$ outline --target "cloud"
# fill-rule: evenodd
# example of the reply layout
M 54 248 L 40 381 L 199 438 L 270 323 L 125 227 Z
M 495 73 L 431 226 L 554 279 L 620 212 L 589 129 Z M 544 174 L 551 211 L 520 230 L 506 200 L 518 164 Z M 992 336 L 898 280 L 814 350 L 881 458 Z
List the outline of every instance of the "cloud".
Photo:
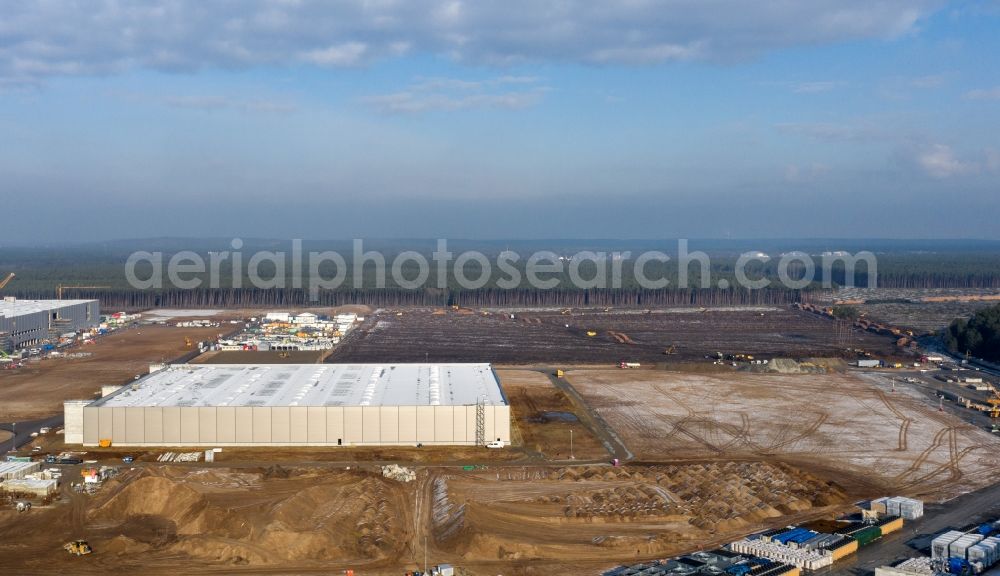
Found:
M 825 142 L 861 142 L 879 140 L 886 136 L 873 126 L 857 124 L 817 123 L 782 123 L 775 126 L 779 132 Z
M 360 42 L 347 42 L 347 43 L 331 46 L 323 49 L 307 51 L 301 55 L 303 60 L 322 66 L 331 66 L 335 67 L 354 66 L 360 64 L 368 49 L 367 45 Z
M 920 165 L 930 176 L 941 179 L 963 174 L 970 172 L 974 168 L 971 164 L 960 160 L 956 157 L 953 151 L 949 146 L 938 144 L 920 153 L 918 160 Z
M 170 96 L 162 99 L 163 104 L 175 108 L 209 111 L 222 110 L 232 110 L 251 113 L 274 113 L 281 114 L 293 112 L 298 108 L 293 104 L 271 100 L 255 99 L 247 100 L 226 96 Z
M 307 64 L 334 68 L 356 66 L 413 53 L 441 55 L 463 62 L 504 65 L 526 61 L 642 65 L 691 60 L 722 62 L 745 60 L 773 50 L 806 45 L 822 45 L 861 39 L 890 39 L 915 32 L 924 18 L 944 4 L 943 0 L 823 0 L 759 3 L 740 0 L 633 0 L 626 2 L 567 0 L 555 3 L 526 0 L 414 0 L 403 2 L 396 0 L 249 0 L 242 2 L 199 0 L 123 0 L 98 2 L 5 2 L 0 23 L 0 83 L 29 83 L 55 76 L 115 74 L 137 69 L 185 72 L 209 67 L 230 68 Z
M 549 88 L 537 84 L 538 80 L 532 77 L 517 77 L 504 76 L 479 80 L 467 80 L 451 78 L 425 78 L 419 79 L 401 91 L 382 95 L 375 95 L 364 98 L 363 101 L 384 113 L 417 113 L 433 111 L 449 111 L 473 109 L 506 109 L 511 110 L 527 108 L 539 102 Z M 519 89 L 511 89 L 510 85 L 517 85 Z
M 1000 151 L 989 148 L 982 150 L 980 154 L 972 158 L 962 158 L 949 146 L 941 144 L 936 144 L 926 148 L 918 153 L 917 161 L 927 174 L 934 178 L 941 179 L 980 173 L 1000 171 Z
M 965 93 L 964 98 L 971 100 L 1000 100 L 1000 86 L 999 86 L 987 89 L 976 89 Z
M 839 82 L 829 81 L 815 81 L 811 82 L 806 82 L 794 83 L 792 86 L 792 92 L 800 94 L 810 94 L 827 92 L 832 90 L 840 84 Z

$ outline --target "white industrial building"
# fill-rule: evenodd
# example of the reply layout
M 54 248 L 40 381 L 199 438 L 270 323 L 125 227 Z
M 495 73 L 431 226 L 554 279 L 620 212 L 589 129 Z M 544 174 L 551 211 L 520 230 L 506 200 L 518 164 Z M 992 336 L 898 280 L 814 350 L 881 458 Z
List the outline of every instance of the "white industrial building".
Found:
M 100 323 L 100 306 L 98 300 L 28 300 L 5 297 L 0 303 L 0 349 L 7 351 L 38 345 L 42 340 L 56 340 L 62 334 L 95 327 Z
M 65 402 L 65 442 L 93 447 L 106 440 L 117 446 L 249 446 L 436 445 L 479 445 L 497 440 L 510 443 L 510 407 L 490 364 L 304 364 L 300 365 L 174 365 L 151 374 L 97 401 Z

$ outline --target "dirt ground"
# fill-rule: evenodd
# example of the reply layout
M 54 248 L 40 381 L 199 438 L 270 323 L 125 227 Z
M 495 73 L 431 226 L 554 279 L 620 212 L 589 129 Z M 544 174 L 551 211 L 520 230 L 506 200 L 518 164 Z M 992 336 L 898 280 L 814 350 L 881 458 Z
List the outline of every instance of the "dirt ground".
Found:
M 198 364 L 304 364 L 321 362 L 329 351 L 292 351 L 288 352 L 268 351 L 226 351 L 208 352 L 195 358 L 191 363 Z
M 149 364 L 172 360 L 191 351 L 185 344 L 185 336 L 195 342 L 216 337 L 220 331 L 229 328 L 178 328 L 170 326 L 143 326 L 117 332 L 99 339 L 93 344 L 77 346 L 68 350 L 69 353 L 89 353 L 87 357 L 78 359 L 58 358 L 27 362 L 21 369 L 0 371 L 0 422 L 37 419 L 61 413 L 64 400 L 93 398 L 99 395 L 102 385 L 123 384 L 140 375 L 148 373 Z
M 548 377 L 540 372 L 527 370 L 498 369 L 497 373 L 512 408 L 512 416 L 515 430 L 520 436 L 517 443 L 525 450 L 550 460 L 566 460 L 572 457 L 581 460 L 608 459 L 608 453 L 597 438 L 581 422 L 578 410 L 563 392 L 554 387 Z M 572 430 L 572 455 L 570 449 L 570 434 Z
M 384 309 L 367 317 L 365 323 L 346 337 L 344 342 L 328 357 L 327 362 L 382 362 L 463 361 L 521 365 L 539 363 L 550 365 L 565 363 L 614 364 L 622 360 L 657 363 L 702 360 L 707 353 L 750 354 L 761 357 L 838 356 L 848 346 L 838 338 L 834 321 L 813 314 L 782 307 L 741 307 L 737 308 L 678 308 L 647 310 L 583 309 L 518 311 L 430 309 L 420 308 Z M 893 339 L 857 331 L 850 344 L 880 354 L 893 354 Z M 663 354 L 672 346 L 672 355 Z
M 349 567 L 365 574 L 397 574 L 420 566 L 425 552 L 432 563 L 448 562 L 462 567 L 465 574 L 533 573 L 511 568 L 517 563 L 563 563 L 562 571 L 582 561 L 606 565 L 609 559 L 668 554 L 707 539 L 727 538 L 741 531 L 778 524 L 784 515 L 818 518 L 843 507 L 851 497 L 841 488 L 791 466 L 749 462 L 613 468 L 609 466 L 545 466 L 483 467 L 473 471 L 438 467 L 418 469 L 416 482 L 402 483 L 382 477 L 378 470 L 325 466 L 244 465 L 228 467 L 141 464 L 124 471 L 91 496 L 63 489 L 63 500 L 19 515 L 8 508 L 0 510 L 0 552 L 6 569 L 34 574 L 130 572 L 169 573 L 182 564 L 186 573 L 337 573 Z M 85 538 L 96 551 L 83 559 L 60 551 L 63 541 Z
M 894 393 L 887 379 L 835 373 L 799 375 L 738 373 L 710 375 L 643 370 L 576 370 L 566 377 L 640 459 L 676 458 L 723 459 L 750 457 L 802 462 L 866 476 L 883 485 L 886 491 L 943 500 L 995 482 L 995 471 L 1000 464 L 1000 439 L 938 410 L 924 398 L 901 387 Z

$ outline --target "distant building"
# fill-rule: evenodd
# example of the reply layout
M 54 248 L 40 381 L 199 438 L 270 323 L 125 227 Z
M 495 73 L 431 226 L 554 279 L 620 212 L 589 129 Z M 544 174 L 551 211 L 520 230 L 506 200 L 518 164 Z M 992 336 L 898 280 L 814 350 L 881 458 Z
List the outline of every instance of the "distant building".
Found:
M 98 300 L 25 300 L 7 297 L 0 301 L 0 349 L 7 351 L 34 346 L 47 339 L 56 340 L 63 334 L 96 327 L 100 322 L 100 305 Z

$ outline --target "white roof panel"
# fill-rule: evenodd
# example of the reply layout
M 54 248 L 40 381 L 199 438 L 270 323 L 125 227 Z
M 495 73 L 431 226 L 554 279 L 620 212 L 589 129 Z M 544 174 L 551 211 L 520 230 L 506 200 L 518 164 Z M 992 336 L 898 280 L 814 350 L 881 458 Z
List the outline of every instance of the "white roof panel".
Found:
M 507 405 L 491 364 L 458 364 L 283 364 L 261 365 L 175 365 L 149 375 L 90 405 L 110 407 L 199 406 L 392 406 L 474 405 L 481 397 L 487 405 Z
M 96 300 L 28 300 L 19 299 L 8 300 L 0 300 L 0 316 L 7 317 L 13 317 L 36 313 L 44 311 L 51 311 L 71 306 L 95 302 Z

